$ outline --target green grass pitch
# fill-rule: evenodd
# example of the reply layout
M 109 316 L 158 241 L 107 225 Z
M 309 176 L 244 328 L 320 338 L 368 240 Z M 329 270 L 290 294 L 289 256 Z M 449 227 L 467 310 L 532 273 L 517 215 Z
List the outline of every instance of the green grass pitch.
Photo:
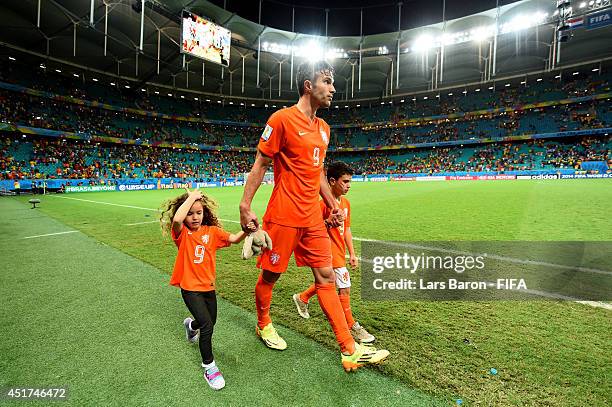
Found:
M 601 406 L 611 405 L 612 327 L 610 310 L 569 302 L 536 301 L 522 302 L 371 302 L 360 300 L 360 272 L 353 272 L 353 310 L 357 320 L 378 337 L 377 346 L 391 350 L 391 356 L 382 366 L 348 375 L 342 371 L 333 334 L 315 300 L 311 306 L 311 320 L 300 319 L 290 297 L 313 281 L 309 270 L 291 266 L 275 287 L 271 316 L 290 347 L 285 353 L 268 350 L 256 339 L 253 289 L 258 275 L 253 261 L 241 261 L 238 246 L 218 251 L 219 317 L 213 344 L 218 362 L 227 379 L 227 389 L 212 393 L 200 375 L 198 347 L 187 345 L 181 323 L 187 312 L 176 289 L 167 285 L 177 249 L 160 235 L 156 210 L 161 203 L 181 190 L 75 194 L 42 197 L 40 208 L 31 210 L 26 196 L 0 199 L 0 225 L 3 268 L 0 289 L 2 335 L 0 339 L 0 386 L 69 386 L 69 405 L 177 405 L 206 403 L 210 405 L 453 405 L 458 398 L 466 405 Z M 610 241 L 612 186 L 607 180 L 568 180 L 564 181 L 536 181 L 388 183 L 354 184 L 348 196 L 352 203 L 352 234 L 359 238 L 404 241 L 458 240 Z M 206 189 L 220 204 L 219 214 L 228 230 L 237 232 L 238 206 L 243 188 Z M 260 218 L 263 214 L 272 187 L 263 186 L 252 205 Z M 24 237 L 65 231 L 72 233 L 28 239 Z M 499 374 L 488 374 L 493 367 Z

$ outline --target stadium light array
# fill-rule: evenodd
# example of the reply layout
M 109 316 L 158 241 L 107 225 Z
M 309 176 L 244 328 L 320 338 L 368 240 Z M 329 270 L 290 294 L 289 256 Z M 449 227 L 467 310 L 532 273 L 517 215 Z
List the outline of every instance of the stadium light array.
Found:
M 579 72 L 573 72 L 573 74 L 574 76 L 579 74 Z
M 130 89 L 130 86 L 129 85 L 125 85 L 123 86 L 127 89 Z
M 115 86 L 117 84 L 113 82 L 110 82 L 111 87 L 112 86 Z
M 404 52 L 424 52 L 430 49 L 450 45 L 465 43 L 471 41 L 480 42 L 492 37 L 496 34 L 496 32 L 503 34 L 521 31 L 541 24 L 546 21 L 548 14 L 541 11 L 525 15 L 520 15 L 505 23 L 501 24 L 496 27 L 495 24 L 491 25 L 477 27 L 468 31 L 461 31 L 453 33 L 446 33 L 436 39 L 430 35 L 423 35 L 417 38 L 411 47 L 407 48 Z
M 539 78 L 535 81 L 540 82 L 544 79 L 540 78 Z
M 96 78 L 92 78 L 92 81 L 97 82 L 98 82 L 98 79 Z
M 579 7 L 581 8 L 585 8 L 587 5 L 587 3 L 583 1 L 583 2 L 580 3 Z
M 8 60 L 15 61 L 17 60 L 13 57 L 11 56 L 7 57 L 10 59 Z
M 593 70 L 592 68 L 592 72 L 597 72 L 600 70 L 598 68 L 594 68 Z
M 322 60 L 320 59 L 332 60 L 338 58 L 348 58 L 348 54 L 344 49 L 338 48 L 333 48 L 325 50 L 315 41 L 309 41 L 308 43 L 300 45 L 293 45 L 291 46 L 282 44 L 266 42 L 262 43 L 262 51 L 284 55 L 289 55 L 293 53 L 294 56 L 308 58 L 315 60 Z
M 157 91 L 153 92 L 157 95 L 159 95 L 159 91 Z
M 77 78 L 79 77 L 79 75 L 75 73 L 73 73 L 73 76 Z
M 448 96 L 453 96 L 453 92 L 449 92 L 451 93 L 448 93 Z
M 198 97 L 194 97 L 194 98 L 195 101 L 199 101 L 199 98 Z
M 59 69 L 56 69 L 54 70 L 58 73 L 59 73 L 63 72 Z
M 146 92 L 146 89 L 145 88 L 141 88 L 141 89 L 142 92 Z
M 480 92 L 480 90 L 482 89 L 479 88 L 475 89 L 475 92 Z
M 382 46 L 378 48 L 378 55 L 385 55 L 389 53 L 389 51 L 387 47 L 386 46 Z

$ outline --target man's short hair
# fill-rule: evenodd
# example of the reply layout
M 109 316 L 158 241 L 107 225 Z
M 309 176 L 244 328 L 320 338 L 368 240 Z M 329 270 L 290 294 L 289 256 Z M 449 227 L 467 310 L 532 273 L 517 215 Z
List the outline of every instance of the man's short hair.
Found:
M 327 169 L 327 177 L 328 181 L 333 178 L 333 179 L 337 180 L 344 175 L 348 175 L 352 176 L 354 173 L 353 169 L 349 165 L 344 162 L 340 161 L 337 161 L 330 163 Z
M 328 73 L 333 76 L 334 74 L 334 68 L 327 62 L 323 60 L 314 62 L 310 61 L 304 62 L 298 66 L 298 69 L 296 75 L 296 83 L 299 95 L 301 97 L 304 93 L 304 81 L 309 80 L 314 83 L 317 75 L 323 73 Z

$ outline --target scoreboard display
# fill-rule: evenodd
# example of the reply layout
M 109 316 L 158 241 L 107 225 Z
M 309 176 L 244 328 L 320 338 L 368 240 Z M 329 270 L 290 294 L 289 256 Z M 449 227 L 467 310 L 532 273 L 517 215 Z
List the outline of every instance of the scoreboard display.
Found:
M 183 10 L 182 15 L 181 40 L 181 53 L 187 54 L 228 67 L 230 61 L 231 31 L 193 13 Z

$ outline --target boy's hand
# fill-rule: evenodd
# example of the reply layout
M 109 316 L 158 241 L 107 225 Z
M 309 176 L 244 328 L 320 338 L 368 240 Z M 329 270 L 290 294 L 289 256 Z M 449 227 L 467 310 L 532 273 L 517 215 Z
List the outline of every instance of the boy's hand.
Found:
M 328 222 L 331 227 L 340 227 L 342 224 L 344 220 L 344 215 L 343 211 L 338 208 L 331 210 L 331 214 L 329 218 L 328 217 Z
M 358 259 L 355 255 L 351 255 L 349 259 L 349 263 L 351 267 L 353 270 L 357 268 L 358 266 Z

